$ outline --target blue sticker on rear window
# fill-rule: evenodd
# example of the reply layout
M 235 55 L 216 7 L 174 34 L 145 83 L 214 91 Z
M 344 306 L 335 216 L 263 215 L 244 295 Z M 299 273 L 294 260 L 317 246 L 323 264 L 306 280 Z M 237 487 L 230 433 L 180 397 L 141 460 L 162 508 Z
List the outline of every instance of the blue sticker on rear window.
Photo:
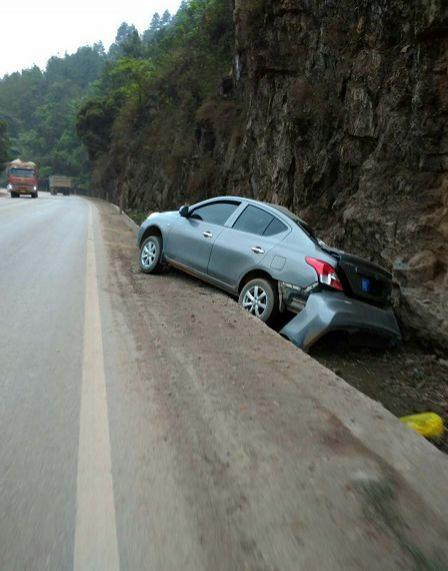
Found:
M 369 279 L 367 278 L 362 278 L 361 283 L 361 287 L 363 292 L 369 293 L 371 289 L 371 284 Z

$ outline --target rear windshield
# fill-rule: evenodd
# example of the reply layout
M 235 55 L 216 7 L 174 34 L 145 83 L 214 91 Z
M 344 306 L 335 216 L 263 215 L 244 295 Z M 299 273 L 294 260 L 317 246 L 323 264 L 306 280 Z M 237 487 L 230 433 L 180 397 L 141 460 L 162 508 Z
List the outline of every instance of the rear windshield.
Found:
M 34 177 L 35 173 L 35 170 L 33 169 L 14 168 L 10 168 L 9 173 L 12 176 L 20 178 L 30 178 Z
M 314 232 L 313 228 L 304 221 L 290 211 L 286 208 L 282 206 L 278 205 L 271 204 L 269 205 L 273 207 L 287 216 L 293 222 L 301 228 L 314 242 L 318 244 L 319 242 Z

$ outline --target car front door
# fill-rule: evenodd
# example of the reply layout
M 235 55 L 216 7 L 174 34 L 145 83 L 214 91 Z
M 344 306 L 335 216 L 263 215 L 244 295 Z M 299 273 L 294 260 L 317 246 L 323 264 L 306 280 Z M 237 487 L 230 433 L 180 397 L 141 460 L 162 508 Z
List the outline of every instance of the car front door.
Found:
M 225 228 L 214 242 L 208 267 L 209 276 L 222 282 L 234 289 L 236 289 L 242 276 L 260 265 L 268 252 L 277 244 L 282 241 L 291 229 L 276 217 L 265 210 L 249 204 L 243 211 L 231 228 Z
M 224 224 L 239 206 L 239 202 L 229 201 L 215 202 L 192 208 L 187 218 L 181 217 L 168 235 L 164 248 L 165 256 L 171 261 L 180 263 L 186 267 L 201 273 L 206 274 L 212 246 L 224 229 Z

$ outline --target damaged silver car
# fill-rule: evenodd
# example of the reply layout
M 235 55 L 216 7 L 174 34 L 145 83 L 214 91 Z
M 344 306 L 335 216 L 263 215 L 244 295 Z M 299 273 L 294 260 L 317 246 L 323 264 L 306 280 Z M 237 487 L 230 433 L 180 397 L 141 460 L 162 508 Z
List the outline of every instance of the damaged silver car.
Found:
M 238 197 L 220 197 L 183 207 L 178 211 L 151 214 L 140 227 L 137 239 L 141 271 L 149 274 L 158 271 L 163 264 L 169 264 L 196 276 L 238 297 L 241 306 L 265 322 L 272 323 L 280 312 L 291 311 L 294 315 L 279 332 L 305 351 L 326 333 L 336 331 L 344 332 L 369 344 L 392 346 L 401 340 L 399 325 L 389 303 L 392 286 L 391 275 L 383 268 L 362 258 L 329 247 L 317 239 L 312 229 L 303 221 L 284 207 Z

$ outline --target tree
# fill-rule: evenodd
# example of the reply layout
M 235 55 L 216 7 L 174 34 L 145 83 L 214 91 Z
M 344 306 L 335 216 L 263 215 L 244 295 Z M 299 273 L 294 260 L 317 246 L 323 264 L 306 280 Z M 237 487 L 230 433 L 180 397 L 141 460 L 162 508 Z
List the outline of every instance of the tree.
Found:
M 121 45 L 122 53 L 122 57 L 138 59 L 142 57 L 143 53 L 142 46 L 142 42 L 139 35 L 137 30 L 135 29 Z
M 10 158 L 10 141 L 9 141 L 7 124 L 4 120 L 0 120 L 0 170 L 2 170 Z
M 111 133 L 114 122 L 123 103 L 123 96 L 118 89 L 108 95 L 99 95 L 87 100 L 78 112 L 76 122 L 76 131 L 78 136 L 86 148 L 90 159 L 93 160 L 101 154 L 106 152 L 111 140 Z
M 157 33 L 161 27 L 161 17 L 157 11 L 153 16 L 149 25 L 148 29 L 144 31 L 142 38 L 144 43 L 148 44 L 154 39 Z
M 167 26 L 171 23 L 172 18 L 170 12 L 167 10 L 165 10 L 165 11 L 160 19 L 160 27 L 163 28 Z
M 118 59 L 121 57 L 130 57 L 139 58 L 142 54 L 142 50 L 140 37 L 136 28 L 134 25 L 130 25 L 125 22 L 123 22 L 119 27 L 117 31 L 115 42 L 111 45 L 108 53 L 109 59 L 114 60 Z
M 128 99 L 136 94 L 140 104 L 142 103 L 146 86 L 153 75 L 154 71 L 154 66 L 150 60 L 139 60 L 123 57 L 118 60 L 105 74 L 102 79 L 103 86 L 110 89 L 111 87 L 115 92 L 120 92 L 122 96 L 122 100 Z

